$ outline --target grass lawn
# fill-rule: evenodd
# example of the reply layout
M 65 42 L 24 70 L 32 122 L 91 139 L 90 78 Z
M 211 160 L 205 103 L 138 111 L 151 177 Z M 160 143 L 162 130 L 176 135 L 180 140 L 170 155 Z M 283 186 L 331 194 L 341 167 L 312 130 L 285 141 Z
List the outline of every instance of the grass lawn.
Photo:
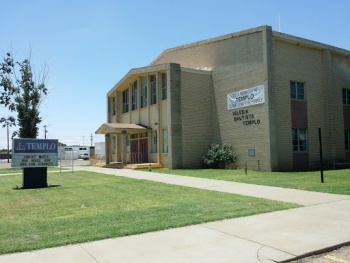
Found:
M 22 180 L 21 175 L 0 176 L 0 202 L 1 206 L 0 221 L 0 254 L 23 251 L 122 236 L 195 224 L 211 221 L 245 216 L 273 211 L 298 207 L 298 205 L 284 203 L 256 198 L 170 185 L 143 180 L 139 180 L 81 171 L 77 171 L 73 173 L 48 173 L 48 182 L 52 187 L 43 189 L 17 190 L 12 189 L 17 185 L 21 185 Z
M 22 168 L 0 168 L 0 175 L 6 174 L 21 173 L 22 173 Z M 60 169 L 59 167 L 48 167 L 48 170 L 49 172 L 54 171 L 59 171 Z M 69 170 L 65 167 L 63 168 L 62 169 L 63 170 Z
M 273 186 L 320 192 L 350 195 L 350 169 L 324 171 L 324 183 L 321 183 L 321 179 L 320 172 L 261 172 L 249 170 L 245 176 L 244 170 L 229 170 L 209 169 L 187 170 L 170 170 L 166 168 L 161 169 L 153 169 L 153 172 L 157 172 L 162 173 L 205 178 L 246 183 L 253 184 Z

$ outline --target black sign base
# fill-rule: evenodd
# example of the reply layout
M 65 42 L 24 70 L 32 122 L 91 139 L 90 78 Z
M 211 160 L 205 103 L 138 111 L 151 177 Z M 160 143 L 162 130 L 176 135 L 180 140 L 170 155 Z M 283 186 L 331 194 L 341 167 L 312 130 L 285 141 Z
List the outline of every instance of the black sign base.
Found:
M 25 189 L 41 188 L 45 188 L 48 186 L 47 181 L 47 167 L 37 167 L 33 168 L 23 168 L 23 184 L 22 188 Z

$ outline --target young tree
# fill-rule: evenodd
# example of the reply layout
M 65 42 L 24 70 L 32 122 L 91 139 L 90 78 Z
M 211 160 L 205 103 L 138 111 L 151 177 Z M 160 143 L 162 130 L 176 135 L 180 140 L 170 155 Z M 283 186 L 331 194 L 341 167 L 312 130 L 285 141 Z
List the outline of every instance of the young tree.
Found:
M 12 126 L 17 124 L 20 129 L 13 134 L 18 136 L 21 138 L 36 138 L 38 134 L 38 124 L 42 121 L 39 110 L 40 105 L 45 95 L 47 95 L 47 89 L 45 85 L 46 71 L 42 74 L 37 83 L 35 82 L 29 58 L 24 60 L 21 62 L 14 62 L 14 60 L 10 53 L 7 53 L 3 61 L 0 65 L 0 103 L 11 112 L 17 112 L 17 122 L 13 116 L 4 117 L 0 118 L 0 123 L 8 122 Z

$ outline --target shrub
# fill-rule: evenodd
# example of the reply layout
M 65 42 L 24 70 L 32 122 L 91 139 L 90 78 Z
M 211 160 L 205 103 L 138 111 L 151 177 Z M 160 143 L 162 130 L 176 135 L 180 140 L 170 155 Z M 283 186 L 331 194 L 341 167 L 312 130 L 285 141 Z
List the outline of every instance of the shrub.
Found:
M 221 169 L 225 169 L 226 165 L 232 163 L 236 161 L 237 157 L 236 153 L 233 150 L 232 146 L 228 144 L 223 144 L 221 148 L 220 145 L 216 143 L 212 143 L 209 149 L 206 157 L 202 157 L 204 162 L 208 168 Z

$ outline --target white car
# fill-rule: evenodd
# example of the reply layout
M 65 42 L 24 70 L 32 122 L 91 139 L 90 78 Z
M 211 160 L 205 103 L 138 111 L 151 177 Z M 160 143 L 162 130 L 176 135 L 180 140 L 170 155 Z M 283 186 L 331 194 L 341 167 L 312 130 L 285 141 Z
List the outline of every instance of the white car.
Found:
M 89 155 L 86 153 L 82 154 L 80 154 L 79 157 L 79 159 L 88 160 L 89 160 Z

